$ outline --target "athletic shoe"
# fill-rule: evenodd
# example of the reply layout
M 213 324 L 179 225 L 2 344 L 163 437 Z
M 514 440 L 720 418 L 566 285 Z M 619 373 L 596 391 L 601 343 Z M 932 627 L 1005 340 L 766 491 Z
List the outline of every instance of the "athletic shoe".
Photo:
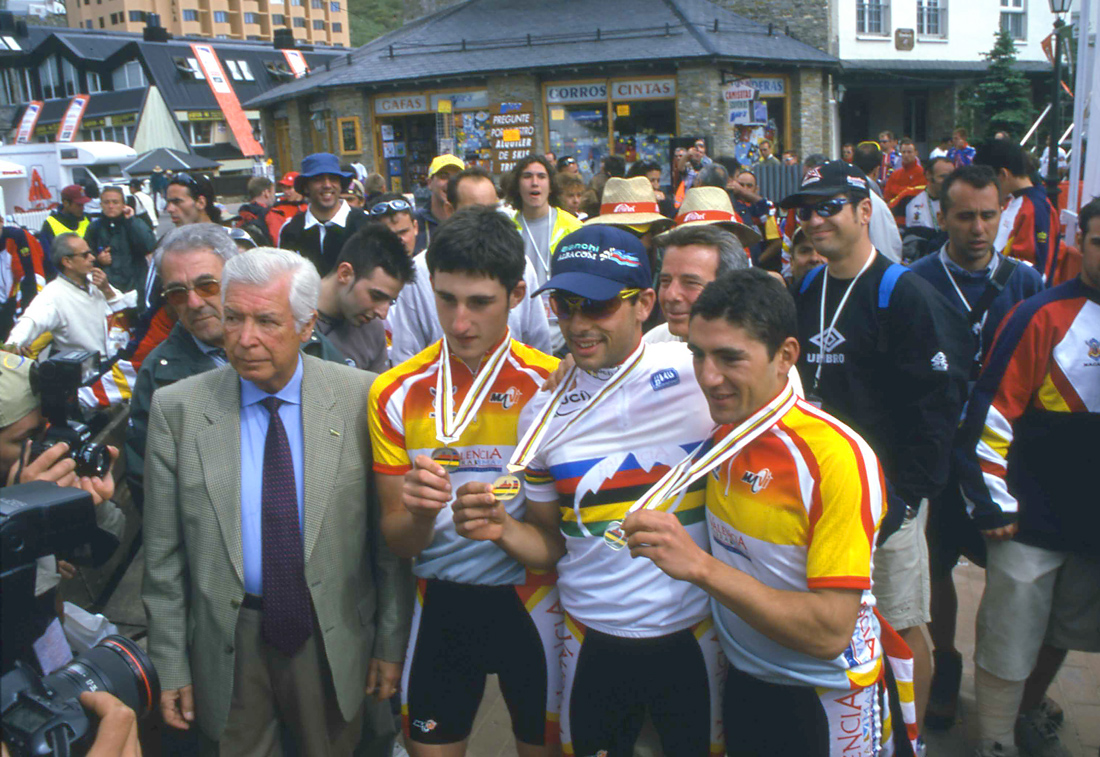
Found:
M 1015 736 L 1021 752 L 1029 757 L 1071 757 L 1071 753 L 1060 741 L 1057 732 L 1057 725 L 1042 712 L 1040 707 L 1018 716 L 1015 726 Z
M 975 753 L 975 757 L 1019 757 L 1020 753 L 1015 746 L 1005 746 L 997 742 L 987 741 L 983 741 L 979 746 Z

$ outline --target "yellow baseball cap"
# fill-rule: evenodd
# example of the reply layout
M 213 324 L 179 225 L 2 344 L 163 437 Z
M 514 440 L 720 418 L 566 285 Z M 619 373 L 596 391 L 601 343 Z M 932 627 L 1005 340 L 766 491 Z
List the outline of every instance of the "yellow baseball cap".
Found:
M 0 352 L 0 428 L 6 427 L 24 418 L 41 404 L 39 399 L 32 390 L 30 376 L 34 360 L 23 356 L 7 352 Z
M 445 168 L 450 167 L 455 167 L 460 171 L 464 170 L 466 166 L 462 160 L 455 156 L 450 154 L 443 154 L 434 158 L 430 165 L 428 175 L 432 177 Z

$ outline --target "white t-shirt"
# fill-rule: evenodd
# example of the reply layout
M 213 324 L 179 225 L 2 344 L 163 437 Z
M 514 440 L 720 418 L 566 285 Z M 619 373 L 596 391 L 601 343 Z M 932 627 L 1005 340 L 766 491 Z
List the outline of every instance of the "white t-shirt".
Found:
M 412 258 L 416 271 L 414 280 L 405 285 L 386 318 L 391 340 L 390 355 L 391 365 L 397 365 L 409 359 L 443 337 L 443 332 L 439 322 L 425 251 Z M 550 328 L 542 301 L 529 296 L 537 287 L 534 268 L 528 260 L 524 273 L 528 294 L 509 314 L 509 325 L 514 339 L 547 354 L 551 352 Z
M 557 565 L 559 590 L 563 609 L 584 625 L 614 636 L 644 638 L 663 636 L 690 627 L 710 614 L 706 593 L 691 584 L 670 578 L 648 559 L 632 559 L 628 549 L 615 551 L 604 542 L 603 533 L 610 523 L 625 518 L 628 508 L 671 467 L 706 438 L 713 425 L 693 372 L 690 353 L 679 344 L 642 344 L 642 359 L 621 385 L 592 410 L 579 417 L 557 440 L 554 435 L 601 390 L 613 371 L 602 371 L 599 377 L 582 371 L 557 409 L 541 449 L 525 472 L 528 500 L 559 503 L 567 551 Z M 705 479 L 701 479 L 670 505 L 695 541 L 707 550 L 704 498 Z M 522 409 L 518 431 L 521 436 L 550 399 L 550 392 L 540 392 Z
M 940 207 L 940 202 L 931 198 L 926 191 L 923 191 L 910 201 L 906 208 L 906 227 L 923 227 L 935 230 L 939 229 L 937 217 Z

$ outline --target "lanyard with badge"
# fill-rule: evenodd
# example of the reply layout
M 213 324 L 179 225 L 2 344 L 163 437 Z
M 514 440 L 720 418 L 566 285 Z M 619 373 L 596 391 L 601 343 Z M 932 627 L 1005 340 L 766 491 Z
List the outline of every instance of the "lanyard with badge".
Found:
M 431 458 L 445 468 L 456 468 L 461 462 L 461 455 L 452 445 L 456 443 L 476 416 L 478 411 L 494 385 L 504 365 L 511 346 L 510 330 L 508 330 L 500 344 L 489 356 L 487 361 L 480 367 L 466 395 L 456 411 L 454 407 L 454 382 L 451 369 L 451 355 L 445 336 L 441 341 L 440 367 L 437 373 L 433 406 L 437 440 L 446 446 L 433 450 Z
M 789 379 L 783 390 L 772 400 L 730 431 L 711 447 L 705 441 L 673 467 L 628 509 L 626 516 L 641 509 L 654 509 L 685 492 L 697 480 L 737 455 L 751 443 L 769 430 L 794 407 L 798 398 Z M 603 537 L 606 545 L 617 551 L 627 546 L 626 536 L 622 529 L 622 520 L 615 520 L 608 524 Z
M 827 296 L 828 268 L 823 273 L 819 317 L 819 358 L 814 377 L 814 381 L 808 401 L 820 408 L 822 403 L 818 390 L 825 358 L 826 348 L 825 344 L 828 336 L 832 334 L 847 301 L 857 282 L 872 264 L 877 255 L 877 251 L 873 247 L 871 253 L 856 276 L 850 281 L 837 307 L 827 330 L 825 326 L 825 316 Z
M 555 212 L 553 208 L 548 211 L 547 220 L 546 251 L 545 258 L 539 249 L 536 241 L 521 210 L 519 214 L 522 226 L 527 236 L 531 242 L 537 259 L 543 270 L 544 275 L 548 278 L 550 274 L 550 264 L 552 235 L 555 217 Z
M 582 417 L 590 413 L 619 387 L 624 384 L 628 376 L 640 364 L 646 347 L 643 341 L 630 356 L 615 371 L 607 380 L 599 392 L 564 424 L 552 437 L 546 439 L 554 418 L 567 393 L 572 388 L 581 369 L 574 366 L 557 388 L 546 405 L 538 414 L 516 447 L 507 466 L 509 473 L 494 484 L 494 494 L 499 499 L 504 499 L 496 490 L 499 484 L 518 487 L 519 481 L 515 474 L 525 469 L 540 451 L 550 446 L 559 439 Z M 583 527 L 578 514 L 578 523 Z M 579 505 L 575 503 L 575 508 L 579 509 Z

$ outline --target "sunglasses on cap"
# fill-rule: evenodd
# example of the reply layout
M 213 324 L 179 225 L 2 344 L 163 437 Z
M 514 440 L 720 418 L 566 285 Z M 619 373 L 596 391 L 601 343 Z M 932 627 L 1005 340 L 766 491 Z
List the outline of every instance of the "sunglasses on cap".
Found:
M 220 294 L 220 281 L 213 279 L 208 279 L 191 284 L 180 284 L 165 288 L 163 294 L 168 303 L 174 306 L 181 306 L 187 303 L 190 291 L 194 290 L 200 297 L 210 297 Z
M 412 206 L 406 199 L 395 199 L 377 203 L 370 208 L 370 215 L 375 216 L 380 216 L 400 212 L 412 212 Z
M 813 204 L 800 206 L 797 210 L 797 217 L 802 221 L 809 221 L 815 211 L 822 218 L 829 218 L 839 213 L 842 208 L 852 202 L 848 197 L 839 197 L 826 200 Z
M 558 165 L 564 165 L 566 166 L 576 164 L 577 161 L 571 157 L 567 157 L 558 161 Z
M 640 294 L 641 290 L 636 288 L 632 288 L 623 290 L 610 300 L 594 300 L 584 297 L 566 294 L 557 290 L 553 291 L 550 296 L 550 304 L 552 312 L 561 320 L 571 319 L 579 313 L 584 317 L 591 320 L 597 320 L 609 317 L 617 312 L 621 307 L 623 302 Z

